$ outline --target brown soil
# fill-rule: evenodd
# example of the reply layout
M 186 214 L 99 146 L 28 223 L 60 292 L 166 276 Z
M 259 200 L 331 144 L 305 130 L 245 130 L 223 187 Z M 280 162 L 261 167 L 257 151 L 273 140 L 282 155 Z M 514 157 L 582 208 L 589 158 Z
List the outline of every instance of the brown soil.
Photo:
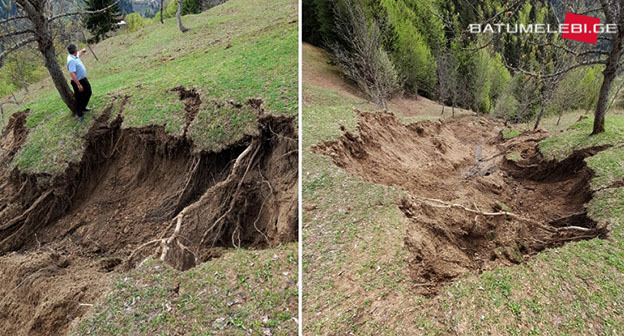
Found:
M 1 140 L 0 168 L 0 279 L 3 285 L 0 291 L 0 329 L 4 335 L 60 335 L 66 333 L 72 321 L 81 316 L 108 287 L 112 275 L 125 270 L 150 255 L 160 258 L 181 271 L 221 254 L 222 249 L 235 246 L 255 249 L 270 247 L 297 240 L 297 136 L 292 116 L 265 115 L 258 103 L 258 131 L 219 153 L 198 151 L 187 137 L 172 137 L 161 127 L 126 129 L 121 127 L 123 115 L 111 119 L 112 103 L 86 134 L 86 151 L 80 163 L 72 166 L 61 176 L 35 176 L 8 169 L 8 164 L 25 140 L 28 131 L 24 128 L 27 112 L 15 114 Z M 192 91 L 184 100 L 196 101 Z M 191 101 L 192 106 L 195 111 L 200 107 Z
M 184 135 L 186 135 L 188 128 L 195 118 L 199 112 L 202 103 L 201 98 L 199 94 L 195 88 L 189 89 L 183 86 L 180 86 L 170 90 L 179 93 L 180 100 L 184 101 L 185 107 L 185 124 Z
M 588 184 L 592 174 L 582 160 L 604 148 L 595 148 L 575 153 L 563 162 L 546 162 L 536 148 L 539 141 L 548 135 L 543 132 L 528 133 L 508 141 L 503 140 L 500 131 L 505 127 L 501 121 L 483 117 L 467 116 L 437 121 L 426 121 L 404 125 L 389 112 L 369 113 L 358 112 L 359 120 L 356 134 L 347 131 L 336 141 L 319 144 L 314 148 L 318 152 L 330 156 L 335 164 L 371 182 L 402 187 L 409 195 L 401 201 L 399 207 L 410 220 L 405 239 L 406 246 L 411 253 L 410 268 L 416 292 L 428 295 L 434 294 L 443 285 L 470 271 L 480 272 L 501 265 L 521 263 L 534 254 L 547 248 L 560 246 L 566 242 L 606 236 L 607 228 L 599 227 L 585 215 L 584 204 L 592 197 Z M 507 160 L 504 155 L 520 151 L 522 158 L 516 162 Z

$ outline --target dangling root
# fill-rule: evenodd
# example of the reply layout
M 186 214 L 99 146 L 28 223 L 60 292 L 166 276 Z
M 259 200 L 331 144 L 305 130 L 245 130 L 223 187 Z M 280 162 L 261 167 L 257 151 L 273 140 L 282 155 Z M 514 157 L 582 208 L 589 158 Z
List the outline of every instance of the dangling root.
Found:
M 203 245 L 210 232 L 214 229 L 218 228 L 217 232 L 221 231 L 218 225 L 231 213 L 240 192 L 241 187 L 250 168 L 261 146 L 260 145 L 257 140 L 254 140 L 237 159 L 228 178 L 219 184 L 221 185 L 225 185 L 232 182 L 239 174 L 243 160 L 255 146 L 256 148 L 249 161 L 243 174 L 239 181 L 235 190 L 230 199 L 228 210 L 223 213 L 203 235 L 199 245 Z M 201 199 L 200 201 L 196 203 L 201 203 Z
M 172 249 L 176 247 L 185 255 L 187 260 L 185 264 L 193 263 L 193 267 L 197 261 L 196 254 L 180 242 L 180 232 L 186 215 L 195 210 L 202 205 L 206 194 L 204 194 L 200 199 L 182 210 L 174 219 L 170 225 L 165 229 L 159 238 L 145 243 L 136 248 L 130 255 L 127 260 L 129 265 L 142 250 L 159 244 L 160 252 L 159 259 L 163 261 L 172 261 L 176 263 L 175 258 L 171 257 Z M 226 185 L 231 182 L 239 176 L 242 170 L 242 163 L 252 150 L 255 149 L 248 162 L 234 192 L 231 197 L 228 210 L 224 212 L 204 234 L 200 243 L 202 245 L 211 231 L 216 228 L 219 228 L 217 231 L 222 231 L 218 226 L 233 210 L 235 202 L 238 197 L 245 178 L 250 169 L 257 154 L 261 147 L 257 140 L 253 140 L 251 144 L 242 152 L 236 160 L 227 179 L 219 183 L 221 185 Z M 164 237 L 175 223 L 175 227 L 172 235 L 166 238 Z M 189 265 L 180 265 L 185 268 Z M 232 238 L 234 240 L 234 233 Z
M 10 228 L 18 223 L 23 221 L 27 219 L 34 210 L 38 210 L 41 203 L 49 196 L 53 193 L 53 190 L 50 190 L 40 196 L 27 210 L 17 217 L 14 218 L 5 224 L 0 227 L 0 231 L 2 231 Z
M 460 204 L 447 202 L 437 199 L 429 198 L 418 196 L 413 196 L 409 199 L 434 207 L 441 208 L 455 208 L 479 215 L 488 216 L 506 216 L 538 227 L 541 229 L 554 234 L 568 232 L 577 232 L 577 234 L 583 233 L 600 231 L 600 229 L 592 229 L 575 226 L 569 226 L 556 228 L 545 225 L 539 222 L 507 211 L 497 212 L 485 212 L 478 210 L 468 208 Z M 586 237 L 582 235 L 578 237 Z M 575 237 L 571 239 L 577 239 Z
M 147 242 L 143 244 L 133 251 L 127 259 L 129 264 L 133 261 L 134 257 L 142 250 L 153 245 L 160 244 L 160 254 L 159 259 L 162 261 L 167 262 L 169 257 L 170 252 L 172 248 L 177 246 L 182 251 L 191 257 L 190 265 L 173 265 L 176 266 L 183 266 L 180 268 L 189 268 L 195 266 L 197 260 L 196 255 L 179 241 L 179 235 L 181 230 L 184 217 L 189 209 L 194 205 L 194 204 L 181 211 L 163 233 L 161 238 Z M 164 238 L 163 237 L 175 222 L 175 229 L 171 236 Z M 176 264 L 176 260 L 172 260 L 171 263 Z

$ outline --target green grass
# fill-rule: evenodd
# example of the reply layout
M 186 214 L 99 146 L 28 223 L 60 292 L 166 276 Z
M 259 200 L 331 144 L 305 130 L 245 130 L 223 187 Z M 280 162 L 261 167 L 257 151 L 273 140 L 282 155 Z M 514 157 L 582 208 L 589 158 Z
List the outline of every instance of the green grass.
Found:
M 191 138 L 199 145 L 199 149 L 214 149 L 220 147 L 218 143 L 236 142 L 253 121 L 247 112 L 232 110 L 218 112 L 220 120 L 211 120 L 215 113 L 212 102 L 225 103 L 231 100 L 241 104 L 252 98 L 262 98 L 268 113 L 297 113 L 297 39 L 297 3 L 289 0 L 268 1 L 264 0 L 234 0 L 201 14 L 184 16 L 184 23 L 191 30 L 184 35 L 177 30 L 175 19 L 166 20 L 164 25 L 154 24 L 136 32 L 109 39 L 94 47 L 100 62 L 88 55 L 83 57 L 94 92 L 92 100 L 94 111 L 87 115 L 85 124 L 79 125 L 66 109 L 49 81 L 44 81 L 42 87 L 31 91 L 21 109 L 29 108 L 31 112 L 27 121 L 30 133 L 27 141 L 12 163 L 23 172 L 54 175 L 63 172 L 67 166 L 80 160 L 85 145 L 82 139 L 98 112 L 110 104 L 114 96 L 127 95 L 129 99 L 123 112 L 124 121 L 122 126 L 127 128 L 160 125 L 173 135 L 181 135 L 184 128 L 184 115 L 183 104 L 171 89 L 181 85 L 198 90 L 204 103 L 197 119 L 192 126 Z
M 514 161 L 518 161 L 522 159 L 521 154 L 520 152 L 515 151 L 510 153 L 505 156 L 507 160 Z
M 616 182 L 624 183 L 624 147 L 620 145 L 616 147 L 612 147 L 586 159 L 587 165 L 594 171 L 595 175 L 591 182 L 592 189 L 597 190 L 607 188 Z
M 598 191 L 586 206 L 590 217 L 602 224 L 608 224 L 611 230 L 608 240 L 597 239 L 567 244 L 560 248 L 545 250 L 523 264 L 499 268 L 480 274 L 470 274 L 444 288 L 433 299 L 413 294 L 409 271 L 411 256 L 404 243 L 408 222 L 396 204 L 404 194 L 399 188 L 371 184 L 336 167 L 329 158 L 312 152 L 312 146 L 319 142 L 337 139 L 341 134 L 339 124 L 353 131 L 357 121 L 354 109 L 371 110 L 370 105 L 338 92 L 304 83 L 303 134 L 303 280 L 304 334 L 409 335 L 619 335 L 624 332 L 624 245 L 624 188 L 609 188 Z M 539 146 L 551 157 L 561 158 L 575 150 L 594 145 L 598 140 L 587 139 L 591 130 L 591 121 L 586 121 L 546 141 Z M 592 185 L 596 190 L 609 185 L 621 176 L 622 152 L 614 148 L 588 159 L 588 165 L 596 172 Z M 607 133 L 601 143 L 622 141 L 624 128 L 617 115 L 607 118 Z M 564 116 L 562 125 L 570 125 L 578 116 Z M 543 125 L 555 125 L 556 117 L 544 119 Z M 521 153 L 515 153 L 510 159 L 518 158 Z
M 550 137 L 550 138 L 540 142 L 539 148 L 542 153 L 548 159 L 552 159 L 561 160 L 570 155 L 573 151 L 582 149 L 610 144 L 613 145 L 624 143 L 624 115 L 607 115 L 605 123 L 605 132 L 599 134 L 594 136 L 590 135 L 593 123 L 593 116 L 576 123 L 571 126 L 564 132 L 557 136 Z
M 519 130 L 515 129 L 505 128 L 507 129 L 503 129 L 502 132 L 503 139 L 507 140 L 510 139 L 517 137 L 521 135 L 521 133 Z
M 231 144 L 233 140 L 239 139 L 246 134 L 253 134 L 258 131 L 255 122 L 256 118 L 253 109 L 248 105 L 243 105 L 242 108 L 237 108 L 228 103 L 222 105 L 210 104 L 203 109 L 198 115 L 195 121 L 191 126 L 189 130 L 191 136 L 198 147 L 203 149 L 217 152 Z
M 259 251 L 233 250 L 226 252 L 224 256 L 204 263 L 186 272 L 179 272 L 158 261 L 149 258 L 135 270 L 118 278 L 114 283 L 112 292 L 100 300 L 95 309 L 74 328 L 70 335 L 243 335 L 253 334 L 292 335 L 297 333 L 297 244 L 289 244 L 276 249 Z

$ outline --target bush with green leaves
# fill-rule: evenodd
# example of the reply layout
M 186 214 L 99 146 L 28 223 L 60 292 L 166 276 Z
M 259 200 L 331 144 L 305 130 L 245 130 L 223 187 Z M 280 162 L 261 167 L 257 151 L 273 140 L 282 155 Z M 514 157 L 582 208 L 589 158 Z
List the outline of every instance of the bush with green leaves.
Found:
M 192 14 L 196 14 L 200 12 L 201 8 L 200 4 L 200 0 L 184 0 L 182 8 L 182 15 Z M 163 13 L 163 18 L 166 19 L 175 17 L 177 12 L 178 4 L 178 0 L 170 0 L 169 2 L 165 2 Z M 160 12 L 157 12 L 153 19 L 152 18 L 153 22 L 160 22 Z
M 129 32 L 133 32 L 138 30 L 148 25 L 150 21 L 150 20 L 144 18 L 138 13 L 131 13 L 126 16 L 125 19 L 127 25 L 127 29 Z

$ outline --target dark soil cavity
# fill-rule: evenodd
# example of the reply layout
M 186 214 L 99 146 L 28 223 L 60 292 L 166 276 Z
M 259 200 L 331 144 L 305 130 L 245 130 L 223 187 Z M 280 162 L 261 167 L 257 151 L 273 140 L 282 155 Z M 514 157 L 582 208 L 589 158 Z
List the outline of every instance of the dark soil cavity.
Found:
M 412 255 L 410 265 L 415 291 L 425 295 L 433 295 L 443 285 L 471 271 L 480 272 L 497 266 L 521 263 L 534 254 L 547 248 L 560 246 L 567 242 L 606 236 L 608 230 L 599 227 L 586 216 L 584 205 L 592 196 L 588 186 L 592 173 L 585 165 L 584 158 L 602 149 L 596 148 L 576 153 L 562 162 L 545 162 L 537 148 L 537 143 L 547 135 L 542 132 L 529 133 L 505 142 L 499 134 L 504 125 L 500 121 L 481 117 L 464 117 L 438 121 L 425 121 L 403 126 L 390 112 L 370 113 L 358 112 L 359 120 L 356 134 L 347 131 L 337 141 L 318 144 L 314 151 L 330 156 L 335 164 L 373 183 L 402 186 L 410 196 L 402 200 L 399 206 L 410 221 L 404 243 Z M 514 162 L 506 159 L 505 154 L 520 151 L 522 159 Z
M 112 275 L 134 265 L 151 254 L 178 269 L 185 270 L 220 254 L 223 249 L 235 246 L 255 249 L 270 247 L 297 240 L 297 137 L 292 116 L 266 115 L 258 108 L 258 132 L 217 153 L 198 151 L 187 137 L 172 137 L 161 127 L 130 129 L 122 128 L 122 113 L 113 119 L 110 112 L 118 105 L 122 111 L 126 98 L 119 98 L 106 109 L 86 135 L 86 151 L 80 163 L 71 167 L 61 176 L 34 176 L 7 169 L 9 163 L 26 138 L 25 113 L 14 115 L 1 140 L 0 163 L 0 259 L 0 325 L 5 335 L 60 335 L 65 333 L 73 320 L 85 313 L 87 309 L 105 290 Z

